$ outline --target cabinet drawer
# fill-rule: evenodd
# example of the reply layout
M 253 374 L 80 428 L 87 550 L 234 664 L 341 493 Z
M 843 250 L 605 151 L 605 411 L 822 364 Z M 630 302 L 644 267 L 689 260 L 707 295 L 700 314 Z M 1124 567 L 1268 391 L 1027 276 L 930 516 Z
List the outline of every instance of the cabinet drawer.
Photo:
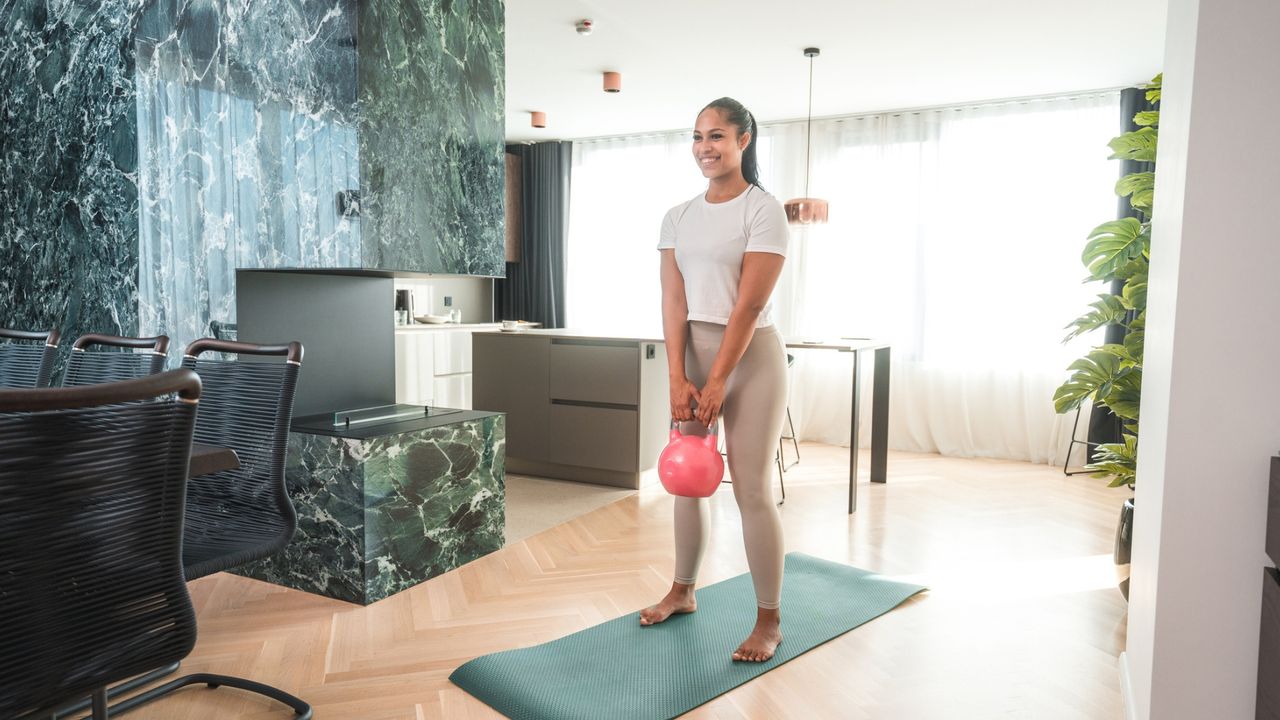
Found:
M 550 396 L 552 400 L 566 400 L 595 403 L 637 406 L 639 394 L 639 349 L 634 345 L 594 343 L 553 340 L 550 349 Z
M 423 405 L 432 405 L 433 393 L 433 373 L 434 358 L 433 339 L 429 333 L 396 333 L 395 341 L 396 402 Z
M 456 331 L 437 331 L 434 349 L 434 375 L 444 375 L 472 372 L 472 344 L 471 331 L 454 330 Z
M 455 374 L 455 375 L 434 378 L 434 391 L 435 405 L 442 407 L 468 410 L 472 409 L 472 374 Z
M 638 412 L 634 410 L 558 404 L 553 403 L 549 408 L 550 414 L 548 448 L 549 461 L 569 465 L 626 472 L 637 472 Z

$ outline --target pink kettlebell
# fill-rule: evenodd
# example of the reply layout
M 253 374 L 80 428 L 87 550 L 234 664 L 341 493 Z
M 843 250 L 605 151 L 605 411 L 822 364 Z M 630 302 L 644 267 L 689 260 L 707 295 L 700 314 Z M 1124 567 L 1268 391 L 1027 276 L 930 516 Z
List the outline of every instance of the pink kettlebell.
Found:
M 660 455 L 658 463 L 659 477 L 665 489 L 672 495 L 698 498 L 711 496 L 720 485 L 724 472 L 724 462 L 717 448 L 717 427 L 714 423 L 706 437 L 682 435 L 677 424 L 673 419 L 669 436 L 669 442 Z

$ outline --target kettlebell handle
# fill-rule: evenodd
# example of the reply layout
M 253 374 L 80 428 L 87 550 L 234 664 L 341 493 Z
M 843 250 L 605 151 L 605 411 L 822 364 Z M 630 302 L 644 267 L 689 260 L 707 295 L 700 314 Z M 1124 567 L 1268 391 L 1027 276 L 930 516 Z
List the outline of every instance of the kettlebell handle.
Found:
M 719 429 L 719 422 L 713 422 L 708 428 L 708 435 L 713 436 L 718 435 Z M 670 420 L 670 430 L 678 430 L 680 422 L 673 418 Z

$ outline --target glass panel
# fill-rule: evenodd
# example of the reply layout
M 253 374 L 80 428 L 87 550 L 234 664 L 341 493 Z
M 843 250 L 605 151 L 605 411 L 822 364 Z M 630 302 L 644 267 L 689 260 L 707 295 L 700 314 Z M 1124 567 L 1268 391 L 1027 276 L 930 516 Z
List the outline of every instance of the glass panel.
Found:
M 382 424 L 443 415 L 462 412 L 458 409 L 402 404 L 395 404 L 343 410 L 334 413 L 333 423 L 335 427 L 362 424 Z

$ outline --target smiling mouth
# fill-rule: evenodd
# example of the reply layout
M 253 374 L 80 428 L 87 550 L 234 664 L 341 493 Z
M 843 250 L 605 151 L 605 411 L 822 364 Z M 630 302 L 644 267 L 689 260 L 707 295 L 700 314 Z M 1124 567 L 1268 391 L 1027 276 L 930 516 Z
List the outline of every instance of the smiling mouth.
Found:
M 718 158 L 699 158 L 699 164 L 704 166 L 712 164 L 718 160 Z

